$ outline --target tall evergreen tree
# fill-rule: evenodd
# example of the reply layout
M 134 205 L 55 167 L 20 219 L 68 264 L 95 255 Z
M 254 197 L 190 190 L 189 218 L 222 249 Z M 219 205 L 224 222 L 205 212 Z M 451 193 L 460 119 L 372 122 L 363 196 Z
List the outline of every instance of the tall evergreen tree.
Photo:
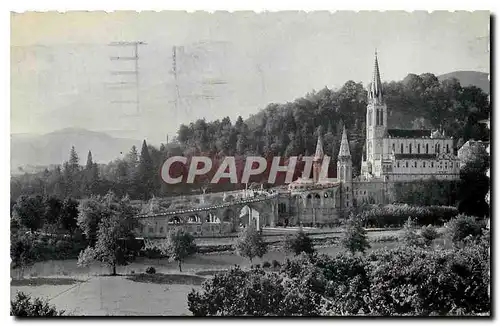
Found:
M 139 162 L 138 173 L 138 180 L 140 184 L 141 196 L 142 194 L 143 199 L 148 199 L 155 193 L 154 184 L 155 184 L 154 179 L 157 174 L 155 170 L 154 164 L 149 152 L 146 140 L 144 140 L 142 145 L 141 154 Z
M 87 161 L 85 169 L 88 170 L 90 170 L 93 166 L 92 154 L 90 150 L 89 150 L 87 158 Z

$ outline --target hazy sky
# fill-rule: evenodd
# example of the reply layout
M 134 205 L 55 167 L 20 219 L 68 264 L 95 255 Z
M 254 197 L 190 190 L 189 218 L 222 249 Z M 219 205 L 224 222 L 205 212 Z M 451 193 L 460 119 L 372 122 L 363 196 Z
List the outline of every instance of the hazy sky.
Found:
M 318 90 L 326 86 L 336 88 L 348 80 L 368 82 L 372 74 L 374 50 L 378 50 L 382 80 L 400 80 L 410 73 L 432 72 L 437 75 L 458 70 L 472 70 L 489 72 L 489 12 L 437 12 L 431 13 L 379 12 L 317 12 L 313 13 L 289 12 L 256 14 L 252 12 L 226 13 L 144 12 L 139 14 L 132 12 L 74 12 L 69 14 L 49 13 L 13 14 L 11 21 L 11 133 L 44 133 L 67 127 L 75 127 L 106 131 L 113 135 L 140 139 L 146 138 L 155 144 L 176 132 L 179 123 L 205 117 L 209 120 L 230 116 L 234 120 L 239 114 L 245 118 L 263 108 L 267 103 L 291 101 L 314 89 Z M 131 49 L 107 46 L 110 41 L 138 41 L 148 43 L 140 47 L 139 61 L 140 79 L 140 114 L 136 114 L 134 105 L 111 104 L 115 100 L 135 98 L 135 90 L 111 90 L 108 84 L 112 82 L 134 80 L 130 77 L 111 76 L 111 71 L 132 69 L 131 63 L 111 61 L 109 56 L 132 55 Z M 175 83 L 172 72 L 172 49 L 174 45 L 183 47 L 177 54 L 178 79 Z M 180 99 L 175 110 L 175 97 Z

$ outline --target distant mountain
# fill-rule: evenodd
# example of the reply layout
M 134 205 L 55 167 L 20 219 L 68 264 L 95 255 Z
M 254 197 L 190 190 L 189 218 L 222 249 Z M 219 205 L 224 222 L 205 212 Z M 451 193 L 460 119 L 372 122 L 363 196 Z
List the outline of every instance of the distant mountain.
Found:
M 11 134 L 11 171 L 17 171 L 18 167 L 27 166 L 47 166 L 53 164 L 61 164 L 68 159 L 71 146 L 74 146 L 80 158 L 80 164 L 85 165 L 88 151 L 91 150 L 94 162 L 101 163 L 106 163 L 119 157 L 123 154 L 127 153 L 134 144 L 140 149 L 141 141 L 132 139 L 116 138 L 102 132 L 95 132 L 84 129 L 72 128 L 67 128 L 42 135 L 28 134 Z
M 472 85 L 482 89 L 482 90 L 488 94 L 490 94 L 490 81 L 488 78 L 489 75 L 490 74 L 476 71 L 457 71 L 437 76 L 440 81 L 451 78 L 457 78 L 462 86 L 468 86 Z

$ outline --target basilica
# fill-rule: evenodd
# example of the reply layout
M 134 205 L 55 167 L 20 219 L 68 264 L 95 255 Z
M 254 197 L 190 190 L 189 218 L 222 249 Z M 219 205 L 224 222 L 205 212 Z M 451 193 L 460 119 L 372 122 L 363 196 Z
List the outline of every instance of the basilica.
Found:
M 319 134 L 314 158 L 312 178 L 300 178 L 288 185 L 288 193 L 281 195 L 278 209 L 280 223 L 293 225 L 300 224 L 313 225 L 328 224 L 342 216 L 353 207 L 364 204 L 388 203 L 392 202 L 392 191 L 395 183 L 430 179 L 445 180 L 454 180 L 459 178 L 460 162 L 453 149 L 453 138 L 446 136 L 444 131 L 436 130 L 422 130 L 390 129 L 387 123 L 388 109 L 385 102 L 377 55 L 375 57 L 372 82 L 368 86 L 368 103 L 366 113 L 366 139 L 361 166 L 361 175 L 354 178 L 352 171 L 352 162 L 347 132 L 344 126 L 337 162 L 337 177 L 333 179 L 325 179 L 319 174 L 324 156 L 322 138 Z

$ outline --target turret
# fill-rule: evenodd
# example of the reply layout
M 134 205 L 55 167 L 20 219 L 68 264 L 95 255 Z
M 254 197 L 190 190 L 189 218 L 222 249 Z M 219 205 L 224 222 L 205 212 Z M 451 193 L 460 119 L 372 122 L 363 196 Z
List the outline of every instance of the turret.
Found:
M 343 129 L 341 143 L 338 156 L 337 165 L 337 178 L 341 181 L 350 182 L 352 178 L 352 161 L 349 146 L 346 129 L 344 124 Z
M 313 180 L 315 183 L 318 182 L 321 170 L 322 163 L 324 156 L 323 144 L 322 137 L 320 132 L 318 132 L 318 136 L 316 148 L 315 153 L 313 160 Z

